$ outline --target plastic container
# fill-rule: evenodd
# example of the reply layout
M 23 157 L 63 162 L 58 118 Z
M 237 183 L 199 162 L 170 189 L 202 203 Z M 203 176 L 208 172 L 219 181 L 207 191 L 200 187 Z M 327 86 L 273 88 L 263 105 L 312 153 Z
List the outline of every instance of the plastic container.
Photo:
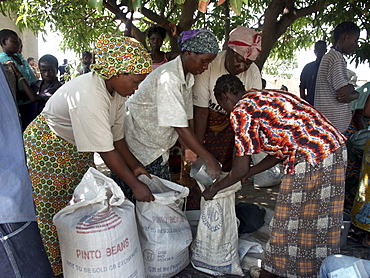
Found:
M 341 229 L 340 244 L 340 246 L 341 248 L 345 246 L 347 242 L 347 239 L 348 235 L 352 220 L 351 216 L 348 213 L 344 212 L 343 215 L 343 221 Z
M 205 186 L 209 186 L 214 183 L 217 179 L 218 178 L 212 178 L 206 171 L 206 164 L 199 156 L 198 158 L 192 166 L 190 172 L 190 177 L 194 178 L 197 181 L 201 183 Z M 220 165 L 221 167 L 221 163 L 219 163 Z

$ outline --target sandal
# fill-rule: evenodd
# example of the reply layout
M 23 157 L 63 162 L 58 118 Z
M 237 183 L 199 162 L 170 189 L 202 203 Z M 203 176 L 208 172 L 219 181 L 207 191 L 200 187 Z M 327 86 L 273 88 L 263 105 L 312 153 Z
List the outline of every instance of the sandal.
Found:
M 250 274 L 252 278 L 257 278 L 259 277 L 261 272 L 261 268 L 260 268 L 256 266 L 252 266 L 249 271 Z

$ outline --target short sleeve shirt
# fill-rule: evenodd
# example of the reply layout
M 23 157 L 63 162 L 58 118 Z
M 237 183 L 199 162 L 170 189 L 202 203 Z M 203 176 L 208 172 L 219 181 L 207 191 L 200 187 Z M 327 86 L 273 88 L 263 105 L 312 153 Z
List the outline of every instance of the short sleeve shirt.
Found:
M 328 118 L 328 119 L 339 131 L 344 132 L 348 127 L 350 123 L 352 115 L 350 103 L 341 103 L 336 98 L 336 90 L 340 89 L 348 84 L 348 76 L 346 62 L 342 54 L 338 51 L 332 48 L 322 59 L 317 76 L 315 97 L 314 104 L 316 108 Z
M 193 89 L 193 100 L 195 106 L 207 108 L 208 107 L 212 110 L 223 114 L 227 114 L 225 110 L 219 105 L 214 95 L 214 87 L 218 78 L 225 74 L 229 74 L 225 67 L 226 51 L 221 51 L 216 57 L 209 66 L 207 70 L 200 75 L 195 76 L 195 83 Z M 262 89 L 262 81 L 260 72 L 257 66 L 253 62 L 248 69 L 248 70 L 241 73 L 236 76 L 242 81 L 244 85 L 246 90 L 253 89 Z
M 309 163 L 313 166 L 321 162 L 324 158 L 337 149 L 345 142 L 345 137 L 319 112 L 314 108 L 298 97 L 290 93 L 284 93 L 280 91 L 270 90 L 249 90 L 236 105 L 231 114 L 231 121 L 235 134 L 236 156 L 252 155 L 263 151 L 283 161 L 286 173 L 290 174 L 294 173 L 294 168 L 295 156 L 298 151 L 304 155 Z
M 18 64 L 18 62 L 12 57 L 8 55 L 4 52 L 3 52 L 1 53 L 0 54 L 0 62 L 4 63 L 8 61 L 13 61 L 16 66 L 26 80 L 29 85 L 33 82 L 35 82 L 37 79 L 32 69 L 28 63 L 23 57 L 20 53 L 15 53 L 14 55 L 21 61 L 22 65 Z M 19 89 L 23 89 L 23 85 L 18 80 L 18 87 Z
M 138 160 L 145 166 L 151 163 L 159 157 L 163 156 L 163 163 L 167 162 L 169 154 L 169 150 L 176 142 L 178 135 L 173 127 L 188 127 L 188 120 L 193 118 L 192 87 L 194 83 L 194 77 L 189 72 L 185 78 L 181 58 L 179 55 L 177 58 L 159 67 L 149 75 L 140 85 L 135 94 L 130 97 L 126 103 L 125 130 L 125 139 L 131 151 Z
M 107 89 L 104 79 L 92 72 L 74 78 L 65 84 L 57 90 L 47 103 L 42 113 L 44 115 L 49 126 L 57 135 L 75 145 L 80 152 L 106 152 L 114 149 L 113 143 L 123 138 L 123 126 L 124 118 L 125 98 L 114 92 L 110 94 Z

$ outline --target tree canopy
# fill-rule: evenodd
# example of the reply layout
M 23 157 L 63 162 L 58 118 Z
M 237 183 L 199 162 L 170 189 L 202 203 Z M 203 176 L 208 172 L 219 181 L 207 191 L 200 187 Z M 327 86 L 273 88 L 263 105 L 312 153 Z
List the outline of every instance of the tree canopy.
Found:
M 229 31 L 238 25 L 242 25 L 262 31 L 263 36 L 262 45 L 262 52 L 256 63 L 261 69 L 269 56 L 286 60 L 292 58 L 295 50 L 309 47 L 318 39 L 330 41 L 332 28 L 341 22 L 348 20 L 356 22 L 364 32 L 365 38 L 360 41 L 360 46 L 353 57 L 358 62 L 369 62 L 370 52 L 369 38 L 370 26 L 370 1 L 365 0 L 218 0 L 73 0 L 9 0 L 0 3 L 0 9 L 3 14 L 10 16 L 15 15 L 19 29 L 29 29 L 39 33 L 45 32 L 47 25 L 53 31 L 62 35 L 63 39 L 62 49 L 71 49 L 79 53 L 90 48 L 97 37 L 103 33 L 113 33 L 131 35 L 146 45 L 145 31 L 148 27 L 157 24 L 167 29 L 169 43 L 174 50 L 177 46 L 176 39 L 179 33 L 187 29 L 204 27 L 212 30 L 221 42 L 227 41 Z

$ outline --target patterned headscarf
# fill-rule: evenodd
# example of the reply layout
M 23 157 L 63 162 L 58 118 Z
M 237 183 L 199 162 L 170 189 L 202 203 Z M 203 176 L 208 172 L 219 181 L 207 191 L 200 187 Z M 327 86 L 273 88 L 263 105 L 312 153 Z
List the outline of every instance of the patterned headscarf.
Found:
M 239 54 L 244 57 L 245 61 L 247 59 L 254 61 L 257 58 L 261 51 L 261 42 L 262 38 L 261 34 L 253 30 L 242 26 L 238 26 L 233 30 L 231 31 L 229 36 L 228 47 L 232 49 Z
M 96 41 L 96 49 L 94 50 L 95 58 L 95 63 L 90 66 L 93 71 L 105 79 L 109 79 L 114 76 L 122 73 L 145 74 L 152 72 L 152 61 L 150 55 L 140 42 L 130 37 L 115 37 L 107 35 L 103 35 Z
M 180 35 L 178 41 L 179 46 L 182 51 L 191 51 L 199 53 L 208 53 L 217 54 L 219 50 L 218 42 L 214 34 L 206 29 L 193 29 L 195 30 L 183 31 Z

